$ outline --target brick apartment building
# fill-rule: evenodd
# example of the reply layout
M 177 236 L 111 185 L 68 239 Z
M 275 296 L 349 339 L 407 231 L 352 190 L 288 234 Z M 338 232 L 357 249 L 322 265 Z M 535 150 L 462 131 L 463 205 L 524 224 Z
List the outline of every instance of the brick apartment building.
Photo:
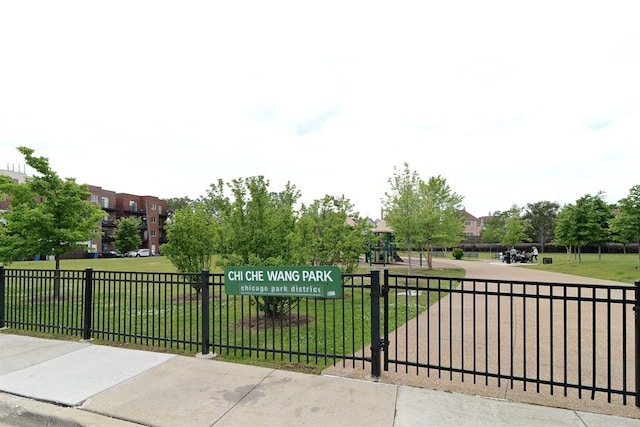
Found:
M 164 227 L 167 217 L 167 201 L 154 196 L 143 196 L 126 193 L 117 193 L 98 186 L 88 185 L 88 190 L 91 194 L 91 201 L 99 205 L 106 214 L 98 227 L 102 230 L 101 237 L 88 241 L 89 253 L 102 252 L 115 249 L 113 235 L 116 225 L 116 220 L 133 216 L 141 219 L 140 232 L 142 243 L 141 248 L 149 249 L 158 255 L 160 245 L 167 242 Z M 20 184 L 25 181 L 27 176 L 24 172 L 0 169 L 0 174 L 9 176 Z M 0 200 L 0 209 L 8 209 L 9 205 L 8 200 Z M 72 257 L 78 257 L 83 255 L 76 253 L 68 255 Z
M 101 252 L 114 249 L 113 244 L 114 240 L 113 235 L 116 225 L 116 220 L 129 217 L 136 217 L 141 218 L 140 235 L 142 242 L 141 248 L 149 249 L 158 255 L 161 244 L 166 243 L 166 235 L 164 229 L 164 225 L 167 219 L 167 202 L 154 196 L 143 196 L 126 193 L 118 193 L 95 186 L 89 185 L 88 190 L 92 193 L 91 200 L 100 205 L 106 215 L 101 224 L 102 232 L 101 240 L 95 240 L 90 242 L 90 251 Z

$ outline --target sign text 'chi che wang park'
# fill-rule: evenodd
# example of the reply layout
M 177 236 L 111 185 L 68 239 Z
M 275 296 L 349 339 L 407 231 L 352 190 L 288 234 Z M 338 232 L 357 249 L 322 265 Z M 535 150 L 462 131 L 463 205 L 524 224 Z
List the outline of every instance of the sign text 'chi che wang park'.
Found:
M 335 266 L 318 266 L 314 267 L 306 266 L 276 267 L 270 266 L 238 267 L 226 267 L 225 272 L 225 290 L 228 294 L 235 295 L 291 296 L 302 297 L 314 297 L 333 298 L 342 296 L 342 278 L 340 269 Z

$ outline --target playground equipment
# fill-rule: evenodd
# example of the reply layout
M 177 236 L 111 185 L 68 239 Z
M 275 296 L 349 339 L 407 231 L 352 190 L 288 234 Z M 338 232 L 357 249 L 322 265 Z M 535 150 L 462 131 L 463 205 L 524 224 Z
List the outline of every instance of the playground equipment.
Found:
M 373 231 L 376 236 L 373 243 L 369 247 L 366 256 L 369 265 L 376 264 L 381 264 L 385 265 L 394 262 L 403 262 L 402 258 L 398 255 L 393 236 L 393 232 L 390 227 L 387 226 L 385 220 L 380 220 Z

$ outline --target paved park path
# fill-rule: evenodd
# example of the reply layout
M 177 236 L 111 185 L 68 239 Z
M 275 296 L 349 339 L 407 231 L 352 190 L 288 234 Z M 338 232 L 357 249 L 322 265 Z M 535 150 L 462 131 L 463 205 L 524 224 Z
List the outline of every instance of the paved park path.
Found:
M 554 387 L 552 394 L 548 386 L 540 385 L 539 392 L 535 384 L 528 383 L 525 388 L 522 383 L 483 377 L 474 378 L 470 374 L 462 375 L 403 366 L 390 365 L 389 371 L 383 371 L 379 382 L 416 386 L 439 390 L 445 390 L 550 406 L 636 418 L 640 418 L 640 408 L 635 407 L 634 399 L 628 398 L 625 406 L 620 396 L 612 396 L 612 401 L 608 403 L 606 394 L 597 392 L 592 400 L 591 393 L 583 391 L 580 398 L 577 390 Z M 409 360 L 419 359 L 423 364 L 428 355 L 432 360 L 442 357 L 448 364 L 450 360 L 465 360 L 465 367 L 470 367 L 479 354 L 473 354 L 473 323 L 484 332 L 485 328 L 477 322 L 484 322 L 484 306 L 480 316 L 473 317 L 469 312 L 472 308 L 473 294 L 452 293 L 436 305 L 392 333 L 388 350 L 390 358 L 410 348 Z M 497 316 L 496 297 L 485 302 L 493 316 L 489 316 L 488 336 L 476 336 L 476 347 L 496 348 L 497 341 L 515 343 L 512 356 L 509 348 L 503 344 L 501 365 L 513 357 L 513 366 L 526 368 L 529 375 L 539 368 L 540 378 L 548 378 L 550 351 L 545 346 L 551 334 L 555 343 L 563 342 L 562 329 L 544 332 L 539 336 L 529 333 L 525 337 L 521 333 L 525 321 L 522 311 L 526 310 L 529 319 L 536 309 L 528 304 L 535 304 L 534 300 L 516 303 L 512 311 L 506 303 Z M 475 286 L 485 280 L 499 280 L 503 281 L 616 285 L 621 283 L 531 269 L 525 264 L 508 264 L 497 261 L 477 260 L 434 259 L 433 268 L 462 268 L 466 271 L 465 280 L 460 286 L 467 289 L 474 285 L 472 279 L 479 279 Z M 441 331 L 444 338 L 451 338 L 451 344 L 439 345 L 437 333 L 429 333 L 429 344 L 425 338 L 416 347 L 415 343 L 405 346 L 407 337 L 416 336 L 416 328 L 420 328 L 420 336 L 425 336 L 425 324 L 438 325 L 438 319 L 448 319 L 450 315 L 454 319 L 464 319 L 466 335 L 461 336 L 459 331 Z M 607 367 L 606 353 L 601 347 L 607 344 L 602 340 L 596 344 L 596 377 L 601 379 L 611 368 L 612 388 L 622 388 L 622 366 Z M 370 377 L 370 366 L 353 369 L 349 363 L 339 363 L 325 370 L 324 374 L 358 378 Z M 566 374 L 571 382 L 577 382 L 577 360 L 567 359 L 566 367 L 561 353 L 553 358 L 554 379 Z M 633 334 L 634 316 L 632 311 L 611 310 L 612 324 L 622 328 L 622 315 L 627 317 L 628 348 L 633 351 L 634 345 Z M 577 324 L 577 311 L 568 307 L 566 314 L 558 302 L 554 310 L 554 321 L 561 325 L 565 316 L 568 324 Z M 612 360 L 621 360 L 622 333 L 612 330 Z M 635 373 L 632 366 L 627 366 L 627 386 L 633 390 Z M 540 319 L 548 319 L 550 315 L 548 304 L 540 304 Z M 583 361 L 581 373 L 585 379 L 591 378 L 590 364 Z M 492 356 L 486 361 L 492 372 L 496 372 L 498 359 Z M 569 328 L 567 341 L 576 340 L 577 328 Z M 540 358 L 544 361 L 536 366 L 535 347 L 540 342 Z M 591 325 L 591 317 L 585 316 L 581 325 Z M 591 339 L 592 334 L 589 330 L 583 341 Z M 500 322 L 501 337 L 497 336 Z M 600 336 L 598 325 L 595 336 Z M 364 351 L 370 353 L 368 344 Z M 400 354 L 399 360 L 408 355 Z M 602 321 L 603 334 L 605 326 Z

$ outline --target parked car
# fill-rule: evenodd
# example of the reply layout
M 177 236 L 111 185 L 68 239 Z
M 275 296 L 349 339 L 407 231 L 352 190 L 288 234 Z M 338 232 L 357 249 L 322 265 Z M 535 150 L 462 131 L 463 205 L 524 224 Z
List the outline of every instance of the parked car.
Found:
M 138 253 L 138 251 L 137 250 L 134 250 L 127 252 L 125 256 L 128 257 L 136 257 Z
M 110 250 L 110 251 L 101 252 L 99 256 L 102 258 L 119 258 L 124 256 L 123 254 L 119 252 L 114 250 Z
M 143 257 L 154 256 L 155 254 L 149 249 L 139 249 L 137 252 L 136 256 L 139 257 Z

